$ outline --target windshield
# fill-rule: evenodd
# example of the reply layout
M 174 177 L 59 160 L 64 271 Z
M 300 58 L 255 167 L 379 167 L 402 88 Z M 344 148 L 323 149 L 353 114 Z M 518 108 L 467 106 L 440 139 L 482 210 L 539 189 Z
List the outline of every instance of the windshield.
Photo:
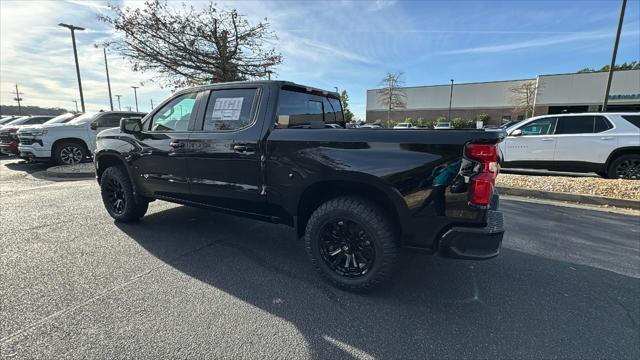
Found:
M 81 115 L 81 114 L 66 113 L 61 115 L 60 115 L 53 118 L 45 122 L 44 124 L 64 123 L 72 119 Z
M 20 125 L 24 123 L 24 122 L 30 118 L 30 116 L 23 116 L 25 117 L 20 117 L 7 123 L 6 125 Z
M 68 122 L 68 124 L 73 125 L 79 125 L 88 123 L 92 121 L 97 113 L 86 113 Z

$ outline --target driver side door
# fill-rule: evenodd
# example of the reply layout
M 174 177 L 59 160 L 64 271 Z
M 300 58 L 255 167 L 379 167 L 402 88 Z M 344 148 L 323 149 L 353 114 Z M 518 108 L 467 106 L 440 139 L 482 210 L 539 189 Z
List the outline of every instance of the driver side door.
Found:
M 138 143 L 142 147 L 137 156 L 133 161 L 135 176 L 137 183 L 144 193 L 160 198 L 179 199 L 184 199 L 188 198 L 190 191 L 187 166 L 188 144 L 191 132 L 189 131 L 195 120 L 200 97 L 198 92 L 191 92 L 178 95 L 168 101 L 146 119 Z
M 505 144 L 504 161 L 509 163 L 518 162 L 526 162 L 553 161 L 556 144 L 556 138 L 553 134 L 557 123 L 557 117 L 544 117 L 529 122 L 512 131 L 505 140 Z M 521 135 L 516 136 L 512 135 L 517 130 L 521 130 Z

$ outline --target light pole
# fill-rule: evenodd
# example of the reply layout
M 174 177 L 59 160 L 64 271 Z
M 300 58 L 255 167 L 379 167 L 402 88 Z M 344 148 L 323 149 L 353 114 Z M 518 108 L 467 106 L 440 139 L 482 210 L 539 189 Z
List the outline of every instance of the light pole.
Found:
M 21 103 L 19 103 L 23 100 L 20 95 L 22 95 L 22 93 L 20 93 L 18 89 L 18 85 L 16 84 L 15 86 L 16 90 L 15 95 L 16 93 L 16 98 L 15 96 L 14 101 L 17 101 L 18 105 L 18 109 L 19 115 L 22 115 L 21 108 Z
M 621 33 L 626 5 L 626 0 L 622 0 L 621 8 L 617 30 L 616 36 L 614 44 L 610 66 L 608 76 L 606 88 L 604 96 L 602 108 L 602 112 L 607 112 L 608 99 L 610 91 L 615 64 L 617 53 L 619 41 Z
M 137 88 L 140 88 L 136 86 L 131 86 L 134 90 L 135 103 L 136 107 L 136 112 L 140 111 L 138 109 L 137 92 Z
M 76 113 L 80 112 L 78 110 L 78 104 L 77 100 L 73 100 L 71 101 L 75 103 Z
M 454 80 L 452 79 L 449 81 L 451 82 L 450 89 L 450 97 L 448 115 L 448 120 L 450 123 L 451 119 L 452 99 L 453 90 L 453 86 Z
M 337 86 L 334 86 L 334 88 L 336 91 L 336 93 L 339 93 L 339 90 Z
M 113 96 L 117 97 L 119 111 L 121 111 L 121 105 L 120 101 L 121 95 L 115 95 Z
M 151 110 L 153 110 L 154 106 L 153 101 L 153 99 L 150 99 L 151 106 Z
M 82 112 L 85 112 L 85 107 L 82 88 L 80 73 L 77 53 L 75 37 L 75 30 L 81 30 L 79 31 L 85 30 L 84 28 L 62 23 L 57 24 L 62 27 L 68 28 L 71 32 L 73 48 L 75 62 L 76 68 L 77 77 L 79 89 Z
M 109 72 L 108 67 L 108 63 L 107 58 L 106 49 L 108 45 L 104 45 L 102 46 L 103 50 L 104 58 L 106 75 L 109 95 L 110 107 L 111 111 L 113 111 L 114 110 L 113 105 L 112 94 L 111 89 Z M 97 44 L 96 47 L 100 47 Z

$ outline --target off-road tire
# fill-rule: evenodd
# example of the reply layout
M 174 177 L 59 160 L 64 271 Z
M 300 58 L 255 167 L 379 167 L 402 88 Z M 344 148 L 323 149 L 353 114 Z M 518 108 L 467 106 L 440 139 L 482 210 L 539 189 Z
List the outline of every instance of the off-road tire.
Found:
M 134 193 L 131 181 L 125 169 L 119 166 L 113 166 L 106 169 L 103 173 L 100 179 L 101 193 L 104 205 L 110 216 L 119 222 L 131 222 L 136 221 L 143 217 L 146 213 L 148 208 L 148 200 L 137 198 Z M 117 207 L 113 204 L 118 200 L 124 200 Z M 119 189 L 117 197 L 114 193 L 116 186 Z
M 307 224 L 304 239 L 307 253 L 314 267 L 323 277 L 336 286 L 345 290 L 357 292 L 366 292 L 374 290 L 383 284 L 392 276 L 396 269 L 399 261 L 400 249 L 396 233 L 388 215 L 375 203 L 359 197 L 346 196 L 332 199 L 319 206 L 312 214 Z M 323 227 L 336 219 L 347 219 L 359 225 L 366 233 L 367 238 L 372 242 L 375 249 L 375 257 L 369 271 L 365 274 L 358 277 L 346 277 L 331 269 L 323 258 L 320 250 L 322 239 L 321 234 Z

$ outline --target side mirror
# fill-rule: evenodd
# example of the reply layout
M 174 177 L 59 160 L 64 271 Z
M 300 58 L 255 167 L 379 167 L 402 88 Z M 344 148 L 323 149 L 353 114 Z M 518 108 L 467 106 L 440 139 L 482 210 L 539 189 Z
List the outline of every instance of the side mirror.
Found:
M 128 118 L 122 118 L 120 121 L 120 131 L 123 133 L 128 133 L 132 134 L 139 133 L 142 131 L 142 126 L 141 119 L 137 117 L 132 117 Z
M 92 122 L 90 125 L 90 129 L 93 130 L 97 130 L 98 128 L 98 122 L 96 121 Z
M 522 135 L 522 131 L 523 130 L 517 129 L 513 131 L 508 135 L 513 136 L 520 136 Z

